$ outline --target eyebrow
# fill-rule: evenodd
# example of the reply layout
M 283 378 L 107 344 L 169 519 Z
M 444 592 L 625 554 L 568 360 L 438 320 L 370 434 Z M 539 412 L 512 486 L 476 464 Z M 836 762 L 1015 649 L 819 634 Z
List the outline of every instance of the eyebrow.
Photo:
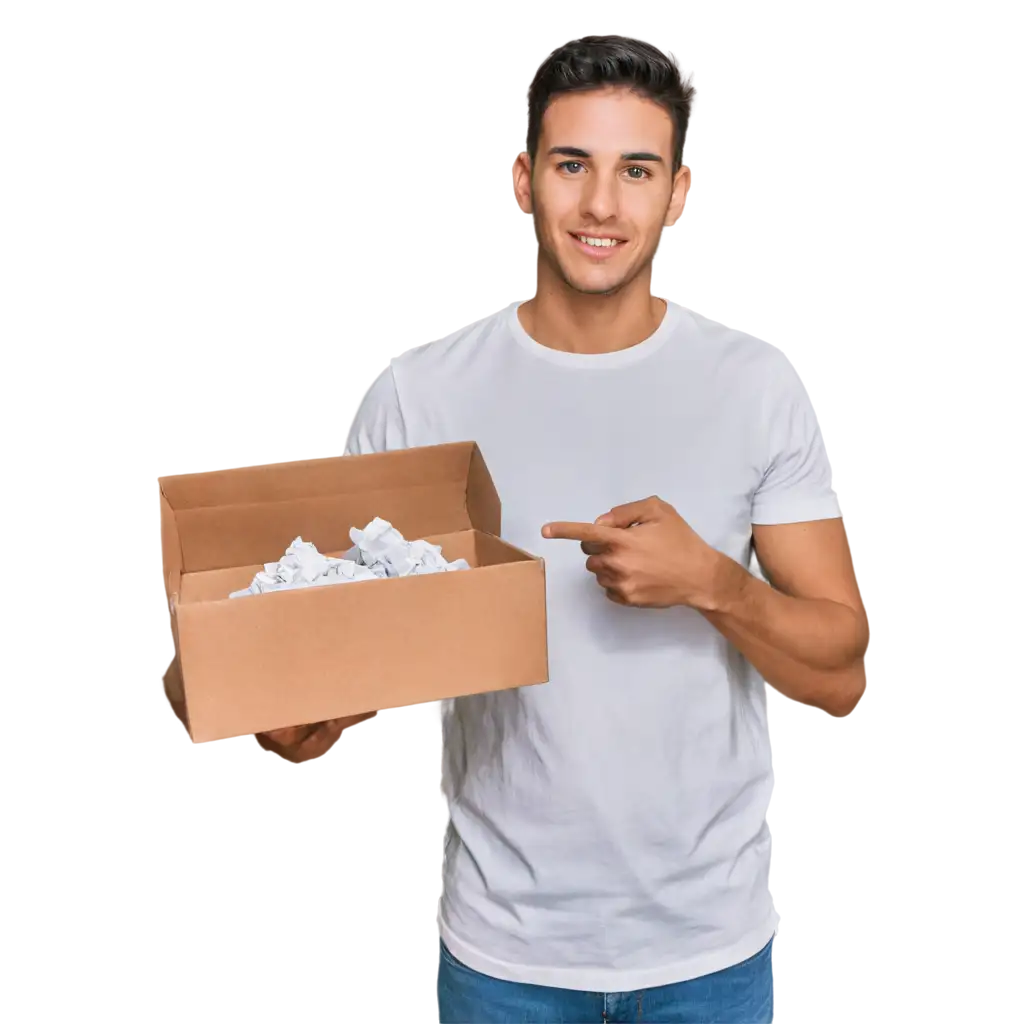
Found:
M 655 162 L 664 163 L 662 157 L 657 154 L 648 152 L 629 152 L 621 154 L 621 159 L 626 161 L 645 162 Z M 567 146 L 555 146 L 548 151 L 548 155 L 560 155 L 584 158 L 589 158 L 592 154 L 580 148 Z

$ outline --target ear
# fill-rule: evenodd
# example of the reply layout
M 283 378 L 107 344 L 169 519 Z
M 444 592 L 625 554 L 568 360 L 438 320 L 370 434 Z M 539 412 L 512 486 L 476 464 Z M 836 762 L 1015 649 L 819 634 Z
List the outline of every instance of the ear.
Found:
M 664 226 L 672 226 L 679 218 L 683 211 L 687 195 L 691 182 L 691 175 L 690 168 L 683 165 L 676 174 L 673 180 L 673 189 L 669 205 L 664 222 Z
M 529 214 L 533 213 L 531 181 L 532 169 L 531 163 L 528 153 L 522 152 L 517 157 L 513 166 L 513 180 L 514 190 L 517 202 L 523 212 Z

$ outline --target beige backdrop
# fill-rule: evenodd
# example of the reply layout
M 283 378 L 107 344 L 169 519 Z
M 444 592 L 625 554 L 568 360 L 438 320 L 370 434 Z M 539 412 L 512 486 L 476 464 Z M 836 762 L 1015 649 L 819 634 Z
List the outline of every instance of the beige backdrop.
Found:
M 354 391 L 384 350 L 528 288 L 531 254 L 523 225 L 509 217 L 503 172 L 516 141 L 518 86 L 528 60 L 569 29 L 889 28 L 1021 25 L 1021 15 L 958 12 L 898 14 L 633 12 L 160 12 L 4 12 L 0 16 L 0 305 L 3 557 L 2 682 L 4 738 L 1 1017 L 9 1022 L 194 1021 L 410 1022 L 427 1019 L 430 902 L 436 885 L 436 804 L 430 772 L 285 772 L 247 748 L 189 749 L 167 728 L 148 683 L 165 650 L 157 598 L 150 482 L 155 471 L 331 452 Z

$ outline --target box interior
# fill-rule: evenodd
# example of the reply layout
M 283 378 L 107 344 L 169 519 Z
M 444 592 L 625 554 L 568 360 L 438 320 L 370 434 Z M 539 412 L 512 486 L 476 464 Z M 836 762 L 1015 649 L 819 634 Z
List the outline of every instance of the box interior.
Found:
M 324 553 L 344 552 L 351 547 L 350 527 L 362 528 L 377 515 L 389 521 L 409 540 L 477 531 L 500 536 L 500 502 L 478 447 L 469 441 L 375 454 L 324 459 L 160 478 L 165 585 L 169 596 L 179 592 L 182 577 L 224 569 L 233 590 L 245 587 L 262 564 L 279 560 L 297 535 L 313 543 Z M 469 551 L 445 556 L 478 558 L 479 542 L 467 539 L 449 544 L 469 544 Z
M 530 560 L 532 556 L 501 540 L 476 530 L 471 529 L 443 534 L 428 535 L 422 539 L 441 546 L 443 556 L 449 561 L 464 557 L 473 569 Z M 265 567 L 261 563 L 186 573 L 181 577 L 180 604 L 216 601 L 228 598 L 231 592 L 248 587 L 256 573 Z M 348 544 L 344 549 L 326 550 L 321 553 L 340 558 L 352 545 Z M 367 580 L 354 584 L 336 584 L 333 586 L 371 585 L 378 581 Z M 275 561 L 285 553 L 283 547 L 276 557 L 267 561 Z M 260 599 L 276 595 L 256 595 Z M 409 537 L 410 540 L 422 538 Z

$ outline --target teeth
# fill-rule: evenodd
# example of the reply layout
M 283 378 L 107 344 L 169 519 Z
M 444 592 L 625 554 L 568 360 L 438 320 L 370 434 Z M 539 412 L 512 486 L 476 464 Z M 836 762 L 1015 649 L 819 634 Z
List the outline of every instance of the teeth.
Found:
M 585 243 L 597 247 L 607 247 L 619 244 L 619 240 L 607 238 L 595 238 L 579 235 L 578 237 Z

